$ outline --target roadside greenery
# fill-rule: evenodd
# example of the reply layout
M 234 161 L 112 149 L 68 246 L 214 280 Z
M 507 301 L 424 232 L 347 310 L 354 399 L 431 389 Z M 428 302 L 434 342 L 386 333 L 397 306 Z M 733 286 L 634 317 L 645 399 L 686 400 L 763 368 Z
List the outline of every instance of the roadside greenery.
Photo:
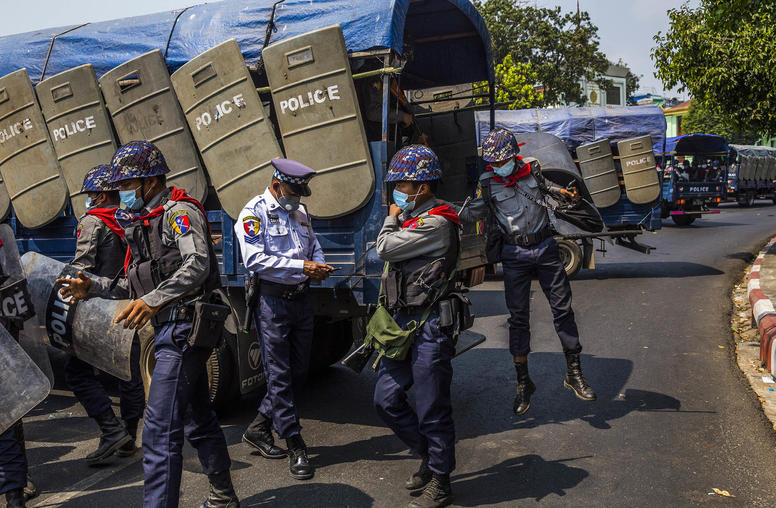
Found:
M 702 133 L 719 135 L 724 137 L 728 143 L 747 144 L 752 144 L 760 138 L 756 131 L 748 130 L 740 130 L 730 124 L 726 117 L 717 112 L 709 110 L 694 99 L 688 112 L 682 119 L 682 130 L 687 133 Z
M 538 78 L 537 73 L 533 71 L 531 63 L 514 63 L 510 54 L 506 55 L 501 63 L 497 64 L 495 68 L 496 86 L 495 97 L 496 103 L 505 104 L 505 108 L 511 110 L 532 108 L 540 106 L 543 101 L 543 94 L 535 88 Z M 475 95 L 488 95 L 489 89 L 487 82 L 475 84 Z M 485 103 L 487 99 L 479 98 L 476 103 Z

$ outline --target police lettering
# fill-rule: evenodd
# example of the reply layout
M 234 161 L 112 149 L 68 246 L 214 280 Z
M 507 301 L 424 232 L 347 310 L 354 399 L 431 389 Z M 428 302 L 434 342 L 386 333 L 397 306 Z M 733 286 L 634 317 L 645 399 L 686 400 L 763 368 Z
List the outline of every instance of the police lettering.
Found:
M 8 317 L 13 317 L 25 314 L 29 309 L 26 301 L 24 297 L 24 292 L 20 290 L 11 295 L 4 297 L 1 304 L 2 310 L 2 315 Z
M 233 112 L 234 110 L 232 103 L 237 109 L 242 109 L 246 107 L 246 103 L 243 94 L 234 95 L 232 101 L 226 100 L 220 103 L 216 104 L 215 109 L 212 114 L 208 111 L 203 112 L 202 114 L 195 119 L 195 126 L 199 132 L 203 126 L 207 127 L 211 124 L 213 120 L 217 121 L 221 118 Z
M 50 310 L 49 313 L 50 318 L 49 325 L 51 333 L 50 336 L 51 341 L 55 343 L 59 348 L 69 349 L 70 345 L 63 337 L 69 335 L 67 327 L 68 313 L 71 307 L 70 303 L 64 300 L 59 291 L 56 291 L 56 299 L 53 303 L 57 310 Z M 69 275 L 64 278 L 71 278 Z
M 0 131 L 0 144 L 2 144 L 6 141 L 16 136 L 21 134 L 26 131 L 32 130 L 33 126 L 32 122 L 29 118 L 25 118 L 23 121 L 16 122 L 1 130 Z
M 637 160 L 632 160 L 626 161 L 626 167 L 637 165 L 644 164 L 648 162 L 648 157 L 643 157 Z
M 317 104 L 321 104 L 328 101 L 340 100 L 339 90 L 338 85 L 327 86 L 326 90 L 318 89 L 312 91 L 308 91 L 305 95 L 301 94 L 295 97 L 291 97 L 286 100 L 281 100 L 279 103 L 282 115 L 287 111 L 294 112 L 300 109 L 308 107 Z
M 96 128 L 96 123 L 93 115 L 83 118 L 76 121 L 70 122 L 61 127 L 52 129 L 52 136 L 54 141 L 63 140 L 78 133 Z

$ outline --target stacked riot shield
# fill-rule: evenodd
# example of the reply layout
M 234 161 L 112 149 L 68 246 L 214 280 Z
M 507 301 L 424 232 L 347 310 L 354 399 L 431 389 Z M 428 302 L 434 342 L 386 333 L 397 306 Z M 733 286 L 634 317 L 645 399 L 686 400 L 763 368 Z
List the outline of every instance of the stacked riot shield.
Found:
M 201 201 L 205 200 L 207 189 L 207 181 L 183 113 L 173 91 L 168 70 L 161 52 L 156 50 L 137 57 L 107 72 L 99 80 L 106 103 L 121 143 L 137 140 L 146 140 L 157 146 L 162 152 L 170 169 L 167 179 L 169 184 L 185 189 L 189 195 Z
M 634 204 L 646 204 L 654 202 L 661 196 L 661 180 L 656 168 L 656 163 L 652 146 L 651 136 L 647 135 L 618 142 L 618 147 L 627 198 Z
M 319 172 L 311 182 L 312 196 L 305 200 L 311 215 L 323 218 L 335 218 L 352 212 L 363 206 L 371 197 L 375 184 L 375 177 L 341 27 L 332 26 L 287 39 L 267 47 L 262 52 L 275 110 L 287 157 L 303 163 Z
M 257 191 L 270 183 L 272 172 L 271 159 L 283 157 L 273 129 L 267 118 L 262 104 L 236 41 L 230 40 L 196 57 L 174 73 L 171 78 L 177 96 L 223 209 L 235 220 L 245 204 L 256 195 Z
M 619 202 L 621 195 L 620 187 L 609 140 L 604 139 L 593 143 L 579 146 L 576 151 L 579 161 L 579 167 L 586 185 L 595 205 L 599 208 L 609 207 Z
M 0 171 L 18 219 L 27 228 L 38 228 L 54 220 L 65 208 L 67 201 L 67 191 L 65 183 L 61 176 L 56 157 L 31 83 L 26 70 L 22 69 L 0 78 Z
M 10 197 L 0 174 L 0 221 L 4 221 L 8 216 L 11 208 L 11 204 Z
M 88 64 L 71 69 L 40 82 L 36 87 L 39 102 L 46 121 L 58 160 L 70 194 L 71 204 L 77 217 L 85 213 L 85 195 L 80 192 L 85 174 L 96 165 L 109 163 L 117 147 L 108 113 L 106 109 L 92 64 Z

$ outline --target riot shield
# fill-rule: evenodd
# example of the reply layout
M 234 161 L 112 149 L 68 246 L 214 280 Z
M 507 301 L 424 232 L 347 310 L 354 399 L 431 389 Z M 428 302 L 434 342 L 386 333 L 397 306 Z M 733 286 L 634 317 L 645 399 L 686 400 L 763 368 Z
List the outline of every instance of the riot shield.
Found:
M 580 171 L 595 205 L 599 208 L 609 207 L 619 202 L 621 195 L 620 187 L 609 140 L 605 139 L 592 143 L 579 146 L 576 150 L 579 161 Z
M 661 196 L 661 183 L 660 176 L 657 171 L 651 136 L 647 135 L 618 142 L 618 148 L 627 197 L 633 204 L 646 204 L 654 202 Z
M 4 432 L 47 397 L 51 387 L 48 379 L 5 328 L 0 325 L 0 381 L 0 433 Z
M 11 208 L 11 204 L 10 197 L 0 174 L 0 221 L 3 221 L 7 218 Z
M 156 145 L 162 152 L 170 169 L 167 180 L 170 184 L 184 189 L 194 198 L 204 202 L 207 190 L 207 181 L 183 113 L 173 91 L 167 67 L 160 51 L 156 50 L 135 58 L 109 71 L 99 79 L 106 103 L 121 143 L 137 140 L 146 140 Z
M 60 286 L 55 284 L 56 278 L 68 278 L 75 277 L 78 271 L 68 265 L 34 252 L 27 252 L 21 257 L 39 324 L 46 327 L 50 344 L 72 355 L 97 368 L 123 380 L 131 379 L 130 362 L 130 354 L 134 331 L 114 323 L 115 317 L 129 304 L 129 300 L 109 300 L 98 298 L 93 298 L 75 303 L 63 300 L 59 292 Z
M 61 176 L 54 151 L 26 69 L 22 69 L 0 78 L 0 172 L 17 217 L 23 225 L 29 228 L 38 228 L 54 220 L 63 210 L 67 201 L 67 192 L 65 183 Z
M 96 165 L 109 163 L 117 148 L 117 144 L 92 64 L 87 64 L 66 71 L 42 81 L 36 87 L 38 98 L 70 196 L 72 206 L 76 216 L 84 215 L 86 195 L 80 192 L 85 174 Z
M 217 46 L 191 60 L 171 76 L 173 86 L 223 209 L 235 220 L 245 204 L 270 183 L 272 174 L 271 159 L 284 157 L 272 127 L 267 119 L 260 99 L 236 41 L 232 39 Z
M 375 177 L 341 27 L 337 25 L 320 29 L 273 44 L 263 49 L 262 56 L 272 92 L 272 98 L 287 157 L 303 163 L 319 172 L 311 181 L 312 196 L 305 200 L 311 215 L 323 218 L 334 218 L 353 212 L 366 204 L 374 191 Z
M 21 262 L 17 244 L 11 227 L 7 224 L 0 224 L 0 315 L 9 318 L 15 318 L 22 322 L 34 316 L 34 310 Z

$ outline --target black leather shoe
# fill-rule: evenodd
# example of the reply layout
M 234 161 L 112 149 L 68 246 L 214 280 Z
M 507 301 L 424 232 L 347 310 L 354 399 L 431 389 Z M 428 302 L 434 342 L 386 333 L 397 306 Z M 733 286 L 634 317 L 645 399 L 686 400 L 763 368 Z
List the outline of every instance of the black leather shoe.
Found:
M 24 490 L 23 488 L 19 488 L 13 490 L 7 491 L 5 495 L 6 501 L 6 508 L 25 508 L 26 506 Z
M 137 450 L 136 443 L 136 437 L 137 433 L 138 421 L 136 420 L 132 420 L 130 421 L 125 421 L 124 424 L 127 431 L 131 438 L 131 440 L 124 445 L 117 449 L 116 455 L 120 457 L 127 457 L 131 456 L 135 454 Z
M 132 439 L 124 426 L 117 418 L 111 408 L 106 411 L 95 418 L 102 432 L 97 450 L 88 455 L 85 460 L 88 464 L 93 465 L 101 463 L 112 455 L 120 448 L 132 440 Z
M 263 457 L 271 459 L 280 459 L 286 457 L 287 453 L 275 445 L 274 439 L 271 428 L 270 421 L 264 418 L 263 415 L 259 415 L 251 424 L 243 435 L 242 441 L 258 450 Z
M 420 496 L 409 503 L 407 508 L 440 508 L 452 504 L 453 500 L 449 475 L 441 475 L 433 473 L 431 481 L 426 486 Z
M 432 477 L 432 472 L 428 466 L 429 457 L 424 455 L 418 471 L 412 474 L 412 475 L 405 483 L 405 488 L 408 490 L 416 490 L 424 487 L 428 484 Z
M 292 477 L 298 480 L 305 480 L 313 478 L 314 474 L 314 468 L 310 463 L 306 453 L 306 446 L 300 435 L 297 434 L 286 440 L 288 448 L 288 456 L 290 460 L 290 472 Z
M 530 399 L 536 388 L 529 376 L 527 362 L 517 363 L 516 361 L 515 366 L 517 377 L 517 382 L 516 395 L 513 407 L 513 410 L 516 415 L 522 415 L 526 413 L 530 407 Z
M 567 368 L 567 372 L 564 381 L 564 387 L 572 390 L 579 399 L 586 401 L 595 401 L 597 397 L 593 389 L 589 386 L 584 377 L 581 370 L 580 356 L 580 352 L 566 352 Z
M 231 478 L 230 471 L 228 470 L 217 474 L 207 475 L 210 485 L 209 498 L 203 503 L 202 508 L 240 508 L 239 500 L 235 492 Z

